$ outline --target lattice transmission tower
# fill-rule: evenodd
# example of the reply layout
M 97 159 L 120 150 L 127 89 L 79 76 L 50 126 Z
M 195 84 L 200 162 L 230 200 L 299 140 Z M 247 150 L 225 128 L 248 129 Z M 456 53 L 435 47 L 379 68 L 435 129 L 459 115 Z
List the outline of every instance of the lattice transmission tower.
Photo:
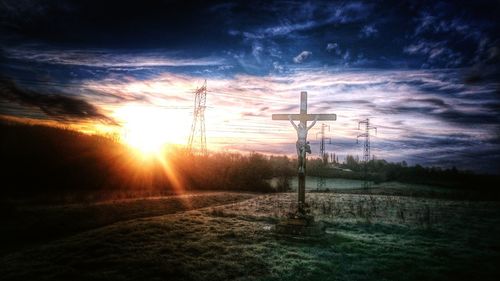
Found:
M 359 143 L 359 138 L 361 137 L 365 137 L 363 153 L 364 152 L 363 156 L 364 168 L 364 186 L 366 187 L 368 186 L 367 173 L 368 163 L 370 160 L 370 130 L 375 130 L 375 135 L 377 132 L 377 128 L 373 126 L 370 125 L 370 121 L 368 117 L 367 119 L 358 122 L 358 130 L 362 129 L 361 128 L 361 125 L 364 125 L 365 132 L 357 136 L 357 143 Z
M 320 146 L 320 156 L 322 160 L 322 165 L 324 169 L 327 166 L 328 162 L 328 154 L 326 153 L 325 144 L 327 139 L 331 145 L 331 138 L 327 137 L 325 137 L 325 128 L 328 128 L 328 132 L 330 130 L 330 126 L 323 123 L 321 125 L 321 131 L 316 134 L 316 138 L 319 135 L 321 135 Z M 317 190 L 321 190 L 325 189 L 326 185 L 326 181 L 324 177 L 320 176 L 317 182 Z
M 328 161 L 328 155 L 325 148 L 326 140 L 328 140 L 331 145 L 331 138 L 327 137 L 325 137 L 325 128 L 328 128 L 328 132 L 330 130 L 330 126 L 323 123 L 321 125 L 321 131 L 317 133 L 316 137 L 319 135 L 321 135 L 320 146 L 320 156 L 323 162 L 322 163 L 326 165 Z
M 190 135 L 189 134 L 188 147 L 190 152 L 197 152 L 203 155 L 207 155 L 206 135 L 205 128 L 205 119 L 204 115 L 206 107 L 207 85 L 206 79 L 202 86 L 196 89 L 194 93 L 195 96 L 194 101 L 193 118 Z M 197 139 L 199 140 L 199 147 L 194 147 Z

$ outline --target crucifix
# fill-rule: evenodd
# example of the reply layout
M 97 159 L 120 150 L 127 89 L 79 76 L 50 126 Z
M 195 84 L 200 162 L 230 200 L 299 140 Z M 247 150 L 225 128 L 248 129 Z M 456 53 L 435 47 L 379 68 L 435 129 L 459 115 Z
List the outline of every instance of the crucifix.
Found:
M 309 142 L 307 142 L 307 132 L 315 125 L 316 121 L 336 120 L 336 114 L 307 114 L 307 91 L 301 91 L 300 108 L 300 114 L 272 114 L 272 120 L 289 120 L 297 132 L 298 139 L 296 143 L 298 162 L 298 213 L 303 216 L 305 212 L 304 208 L 305 206 L 305 197 L 306 153 L 311 153 Z M 314 121 L 311 125 L 307 127 L 307 121 Z M 298 126 L 292 121 L 299 121 Z

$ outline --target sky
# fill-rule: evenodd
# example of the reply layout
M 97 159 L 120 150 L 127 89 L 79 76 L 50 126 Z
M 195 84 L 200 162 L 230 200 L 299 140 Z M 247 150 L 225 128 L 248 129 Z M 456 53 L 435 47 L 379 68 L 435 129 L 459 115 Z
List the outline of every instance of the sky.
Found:
M 182 144 L 187 142 L 193 115 L 194 90 L 207 80 L 207 105 L 205 117 L 208 148 L 215 151 L 234 151 L 294 155 L 296 135 L 288 121 L 271 121 L 272 113 L 299 113 L 300 91 L 307 91 L 309 96 L 308 113 L 336 113 L 337 121 L 323 122 L 329 126 L 325 135 L 332 140 L 325 149 L 343 158 L 349 154 L 362 156 L 362 143 L 356 143 L 359 121 L 369 118 L 378 131 L 371 138 L 372 152 L 377 158 L 430 166 L 453 167 L 491 173 L 500 173 L 500 46 L 498 16 L 500 12 L 500 1 L 139 1 L 57 1 L 0 0 L 0 115 L 6 118 L 72 126 L 86 132 L 122 132 L 131 123 L 147 120 L 168 142 Z M 308 135 L 315 156 L 319 153 L 319 122 Z

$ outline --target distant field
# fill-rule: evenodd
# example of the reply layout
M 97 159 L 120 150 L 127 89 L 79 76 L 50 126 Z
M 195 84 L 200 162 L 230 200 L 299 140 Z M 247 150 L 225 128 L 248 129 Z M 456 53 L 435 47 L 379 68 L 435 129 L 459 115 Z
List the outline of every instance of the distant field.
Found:
M 348 189 L 364 187 L 363 186 L 364 181 L 360 180 L 348 179 L 338 178 L 325 178 L 325 184 L 324 188 L 331 189 Z M 319 177 L 308 176 L 306 179 L 306 189 L 313 190 L 318 188 L 318 183 Z M 293 177 L 291 181 L 291 188 L 296 190 L 298 186 L 298 182 L 297 177 Z
M 0 274 L 2 280 L 268 280 L 498 280 L 500 255 L 500 202 L 464 201 L 373 195 L 321 193 L 308 194 L 307 199 L 314 214 L 327 225 L 327 234 L 320 239 L 292 239 L 275 235 L 272 231 L 274 223 L 292 207 L 295 201 L 295 193 L 263 195 L 230 193 L 207 193 L 192 196 L 134 200 L 96 204 L 44 207 L 20 209 L 7 230 L 17 228 L 18 237 L 3 243 L 43 236 L 38 242 L 12 248 L 0 258 Z
M 473 189 L 463 190 L 452 188 L 442 187 L 427 185 L 396 182 L 381 182 L 383 183 L 369 184 L 368 188 L 360 187 L 344 188 L 346 189 L 339 190 L 335 188 L 330 188 L 330 190 L 343 193 L 358 194 L 387 195 L 420 197 L 433 198 L 459 198 L 463 199 L 482 198 L 494 199 L 487 196 L 487 195 Z
M 390 195 L 435 198 L 455 198 L 466 199 L 479 198 L 494 199 L 489 196 L 473 189 L 474 188 L 462 190 L 455 188 L 451 188 L 428 185 L 397 182 L 394 181 L 378 183 L 368 182 L 368 187 L 364 187 L 364 181 L 352 179 L 334 178 L 324 178 L 325 184 L 320 190 L 318 186 L 319 177 L 308 176 L 306 179 L 306 189 L 310 192 L 333 192 L 338 193 L 384 195 Z M 295 176 L 290 182 L 290 187 L 292 191 L 296 191 L 298 184 Z M 277 186 L 277 179 L 273 179 L 270 184 Z

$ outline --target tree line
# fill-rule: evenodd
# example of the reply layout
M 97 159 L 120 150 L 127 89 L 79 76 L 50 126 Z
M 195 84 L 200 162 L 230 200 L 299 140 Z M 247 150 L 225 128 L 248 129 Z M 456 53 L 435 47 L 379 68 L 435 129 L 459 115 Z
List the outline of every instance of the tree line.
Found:
M 144 158 L 113 138 L 99 135 L 88 135 L 68 129 L 37 125 L 0 122 L 0 154 L 3 164 L 1 169 L 2 187 L 4 194 L 16 195 L 127 190 L 167 191 L 178 192 L 193 190 L 217 190 L 262 192 L 285 191 L 289 189 L 289 180 L 296 175 L 297 163 L 295 159 L 284 156 L 268 156 L 256 153 L 243 154 L 235 153 L 214 153 L 207 156 L 192 155 L 182 147 L 172 147 L 156 157 Z M 408 166 L 404 161 L 399 163 L 390 163 L 384 160 L 371 160 L 365 165 L 352 156 L 348 156 L 344 163 L 338 163 L 334 166 L 324 164 L 324 159 L 311 158 L 308 162 L 308 175 L 316 176 L 364 179 L 365 175 L 371 180 L 376 182 L 397 181 L 463 187 L 491 185 L 491 182 L 498 182 L 498 176 L 486 176 L 457 170 L 432 167 Z
M 497 185 L 500 179 L 498 175 L 492 175 L 478 174 L 471 171 L 460 170 L 455 167 L 448 168 L 436 167 L 424 167 L 418 164 L 410 167 L 405 161 L 397 162 L 391 162 L 381 159 L 372 159 L 366 163 L 359 160 L 359 158 L 352 155 L 347 155 L 346 160 L 342 163 L 337 162 L 332 164 L 320 159 L 312 159 L 309 163 L 308 171 L 310 176 L 336 177 L 365 180 L 364 179 L 377 183 L 389 181 L 396 181 L 409 183 L 424 184 L 456 188 L 471 188 L 484 189 L 492 187 L 496 181 Z

